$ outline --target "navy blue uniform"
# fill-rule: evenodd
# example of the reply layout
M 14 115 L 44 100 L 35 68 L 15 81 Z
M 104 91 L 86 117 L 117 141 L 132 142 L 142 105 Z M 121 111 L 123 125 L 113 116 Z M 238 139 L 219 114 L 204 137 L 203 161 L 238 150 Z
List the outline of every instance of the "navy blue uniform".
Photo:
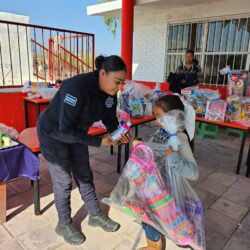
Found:
M 93 181 L 93 175 L 90 167 L 89 160 L 88 146 L 93 146 L 100 147 L 102 138 L 88 135 L 88 129 L 96 121 L 102 120 L 109 132 L 113 132 L 118 126 L 118 121 L 116 115 L 117 97 L 108 95 L 100 90 L 98 79 L 98 72 L 95 71 L 90 73 L 78 75 L 64 81 L 62 86 L 55 96 L 47 109 L 40 115 L 38 123 L 38 135 L 40 142 L 41 151 L 48 164 L 49 170 L 52 177 L 56 206 L 58 213 L 60 222 L 66 224 L 71 222 L 70 195 L 72 186 L 71 173 L 73 174 L 85 204 L 86 208 L 90 214 L 95 215 L 100 213 L 99 203 L 96 197 Z

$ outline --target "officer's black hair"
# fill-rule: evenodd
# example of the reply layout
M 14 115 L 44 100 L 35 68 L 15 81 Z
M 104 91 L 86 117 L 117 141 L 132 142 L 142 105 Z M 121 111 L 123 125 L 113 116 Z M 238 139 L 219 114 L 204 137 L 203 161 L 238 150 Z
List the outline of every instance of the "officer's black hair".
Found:
M 102 69 L 104 69 L 106 73 L 108 73 L 116 71 L 123 71 L 127 72 L 126 64 L 125 63 L 121 57 L 114 55 L 113 55 L 106 57 L 102 55 L 101 55 L 97 57 L 96 56 L 95 62 L 95 66 L 98 71 Z
M 165 113 L 172 110 L 176 109 L 184 111 L 184 106 L 182 102 L 178 96 L 174 95 L 165 95 L 156 100 L 157 101 L 153 104 L 156 106 L 162 109 Z

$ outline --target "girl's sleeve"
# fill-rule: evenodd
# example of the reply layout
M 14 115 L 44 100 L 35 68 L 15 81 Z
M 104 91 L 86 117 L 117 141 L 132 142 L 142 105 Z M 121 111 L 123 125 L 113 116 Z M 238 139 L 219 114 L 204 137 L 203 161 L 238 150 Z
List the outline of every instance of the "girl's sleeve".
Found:
M 199 173 L 198 166 L 193 156 L 193 154 L 190 147 L 187 136 L 183 133 L 179 133 L 179 134 L 182 144 L 180 145 L 179 152 L 174 152 L 170 154 L 167 158 L 169 166 L 172 167 L 175 172 L 179 175 L 187 179 L 192 180 L 197 180 L 199 176 Z

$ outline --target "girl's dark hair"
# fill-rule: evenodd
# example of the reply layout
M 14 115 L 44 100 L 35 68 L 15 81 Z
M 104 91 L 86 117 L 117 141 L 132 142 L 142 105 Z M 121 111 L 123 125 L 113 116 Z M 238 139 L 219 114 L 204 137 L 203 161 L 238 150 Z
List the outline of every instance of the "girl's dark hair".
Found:
M 192 54 L 193 58 L 194 56 L 194 51 L 190 49 L 191 50 L 187 50 L 186 53 L 187 55 L 188 53 Z
M 95 66 L 98 71 L 102 69 L 103 69 L 108 73 L 116 71 L 123 71 L 127 72 L 127 69 L 125 63 L 121 57 L 114 55 L 113 55 L 106 57 L 102 55 L 96 57 L 95 62 Z
M 184 106 L 182 102 L 178 96 L 174 95 L 165 95 L 156 100 L 156 101 L 154 105 L 160 108 L 165 112 L 167 112 L 176 109 L 184 111 Z

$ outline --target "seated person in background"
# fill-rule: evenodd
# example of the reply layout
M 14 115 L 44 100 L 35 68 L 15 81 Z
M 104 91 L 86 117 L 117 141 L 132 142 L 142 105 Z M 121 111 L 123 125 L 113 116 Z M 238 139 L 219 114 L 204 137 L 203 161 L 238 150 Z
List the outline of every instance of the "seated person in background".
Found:
M 199 82 L 198 77 L 201 72 L 201 68 L 197 59 L 194 58 L 194 51 L 192 50 L 188 50 L 185 55 L 185 59 L 184 60 L 177 68 L 174 74 L 172 73 L 171 72 L 168 78 L 168 82 L 170 83 L 170 91 L 177 93 L 181 93 L 181 89 L 192 86 L 197 85 Z

